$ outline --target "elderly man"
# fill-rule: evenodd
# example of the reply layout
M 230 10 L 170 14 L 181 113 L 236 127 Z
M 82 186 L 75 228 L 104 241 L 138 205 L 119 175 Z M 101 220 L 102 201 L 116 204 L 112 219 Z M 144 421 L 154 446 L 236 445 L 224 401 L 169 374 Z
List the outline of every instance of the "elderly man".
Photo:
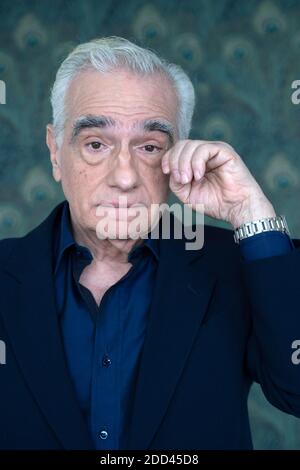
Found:
M 285 219 L 279 216 L 237 153 L 226 143 L 188 139 L 194 105 L 193 85 L 181 68 L 163 61 L 151 51 L 141 48 L 122 38 L 113 37 L 95 40 L 77 47 L 60 66 L 52 91 L 53 124 L 46 127 L 54 179 L 61 183 L 66 199 L 36 228 L 24 237 L 2 240 L 0 244 L 1 285 L 0 308 L 0 338 L 6 348 L 5 359 L 0 366 L 0 449 L 248 449 L 252 447 L 247 408 L 248 391 L 253 381 L 259 382 L 268 400 L 282 410 L 300 417 L 300 369 L 293 357 L 300 334 L 300 317 L 297 288 L 300 275 L 299 243 L 290 239 Z M 206 226 L 203 249 L 187 250 L 184 237 L 151 236 L 152 228 L 161 226 L 162 216 L 157 218 L 157 225 L 145 225 L 139 237 L 130 227 L 140 208 L 150 214 L 152 207 L 165 203 L 170 189 L 182 203 L 204 208 L 205 214 L 232 224 L 232 231 Z M 98 227 L 106 213 L 107 226 L 115 226 L 115 236 Z

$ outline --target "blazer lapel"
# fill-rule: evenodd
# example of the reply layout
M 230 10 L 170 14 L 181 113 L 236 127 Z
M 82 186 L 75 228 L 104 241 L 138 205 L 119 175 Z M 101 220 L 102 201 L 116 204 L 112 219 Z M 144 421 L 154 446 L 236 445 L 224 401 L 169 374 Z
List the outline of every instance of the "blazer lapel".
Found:
M 216 280 L 216 275 L 210 272 L 205 248 L 192 252 L 184 252 L 184 242 L 174 239 L 169 240 L 160 240 L 161 253 L 147 331 L 139 369 L 128 445 L 129 449 L 147 449 L 151 445 L 151 441 L 160 425 L 178 381 L 183 370 L 194 340 L 204 318 L 213 290 Z
M 70 379 L 66 363 L 60 334 L 55 302 L 55 294 L 52 270 L 52 258 L 53 232 L 59 205 L 42 224 L 24 238 L 20 239 L 1 277 L 1 285 L 5 293 L 5 300 L 0 297 L 0 307 L 15 355 L 25 379 L 41 410 L 53 431 L 65 449 L 92 449 L 93 446 Z

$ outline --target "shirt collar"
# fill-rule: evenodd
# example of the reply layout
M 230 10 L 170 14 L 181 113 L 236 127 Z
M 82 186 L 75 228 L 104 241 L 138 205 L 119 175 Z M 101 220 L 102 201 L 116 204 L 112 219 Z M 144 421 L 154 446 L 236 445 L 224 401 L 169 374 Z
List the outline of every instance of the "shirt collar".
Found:
M 141 243 L 136 246 L 134 246 L 128 255 L 128 260 L 130 261 L 140 252 L 141 252 L 146 249 L 150 250 L 157 262 L 159 259 L 159 241 L 158 239 L 146 238 Z
M 89 258 L 92 259 L 92 255 L 89 249 L 86 247 L 78 245 L 75 240 L 73 234 L 71 224 L 69 205 L 68 201 L 66 200 L 63 206 L 59 228 L 58 233 L 58 237 L 56 247 L 55 275 L 57 271 L 63 256 L 64 252 L 71 247 L 75 247 L 82 252 Z M 128 260 L 131 260 L 146 247 L 149 249 L 157 261 L 159 260 L 159 239 L 153 239 L 149 237 L 143 240 L 139 245 L 135 246 L 131 250 L 128 255 Z

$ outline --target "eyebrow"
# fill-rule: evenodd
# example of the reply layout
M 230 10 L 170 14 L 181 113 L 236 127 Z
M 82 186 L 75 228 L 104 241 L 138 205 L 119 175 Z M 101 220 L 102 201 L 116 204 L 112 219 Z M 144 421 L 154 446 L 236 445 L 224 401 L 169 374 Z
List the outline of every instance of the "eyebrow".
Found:
M 72 133 L 70 143 L 74 143 L 75 139 L 79 135 L 81 131 L 87 128 L 91 128 L 96 127 L 96 128 L 115 127 L 116 123 L 112 118 L 104 116 L 88 115 L 79 117 L 73 124 Z
M 85 115 L 80 117 L 76 119 L 73 125 L 72 133 L 70 142 L 72 145 L 82 130 L 89 128 L 98 128 L 117 127 L 118 125 L 116 121 L 112 118 L 108 116 Z M 175 129 L 173 125 L 168 121 L 164 119 L 149 119 L 142 122 L 138 122 L 134 123 L 133 127 L 140 129 L 143 131 L 150 132 L 158 131 L 163 133 L 167 135 L 169 140 L 170 145 L 173 145 L 175 140 Z
M 169 141 L 170 145 L 173 145 L 175 140 L 175 131 L 174 127 L 169 121 L 158 119 L 149 119 L 138 125 L 138 127 L 142 127 L 142 130 L 147 131 L 145 132 L 158 131 L 164 133 L 168 136 Z

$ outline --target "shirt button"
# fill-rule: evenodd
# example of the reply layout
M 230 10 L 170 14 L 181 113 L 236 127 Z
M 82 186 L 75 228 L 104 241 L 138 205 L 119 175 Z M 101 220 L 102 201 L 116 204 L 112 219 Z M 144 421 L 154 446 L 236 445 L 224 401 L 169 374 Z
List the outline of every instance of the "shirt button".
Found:
M 100 430 L 99 437 L 103 440 L 107 439 L 108 435 L 108 432 L 104 430 L 102 430 L 101 432 Z
M 102 359 L 102 363 L 103 367 L 107 367 L 110 366 L 111 362 L 111 360 L 108 355 L 104 355 Z

